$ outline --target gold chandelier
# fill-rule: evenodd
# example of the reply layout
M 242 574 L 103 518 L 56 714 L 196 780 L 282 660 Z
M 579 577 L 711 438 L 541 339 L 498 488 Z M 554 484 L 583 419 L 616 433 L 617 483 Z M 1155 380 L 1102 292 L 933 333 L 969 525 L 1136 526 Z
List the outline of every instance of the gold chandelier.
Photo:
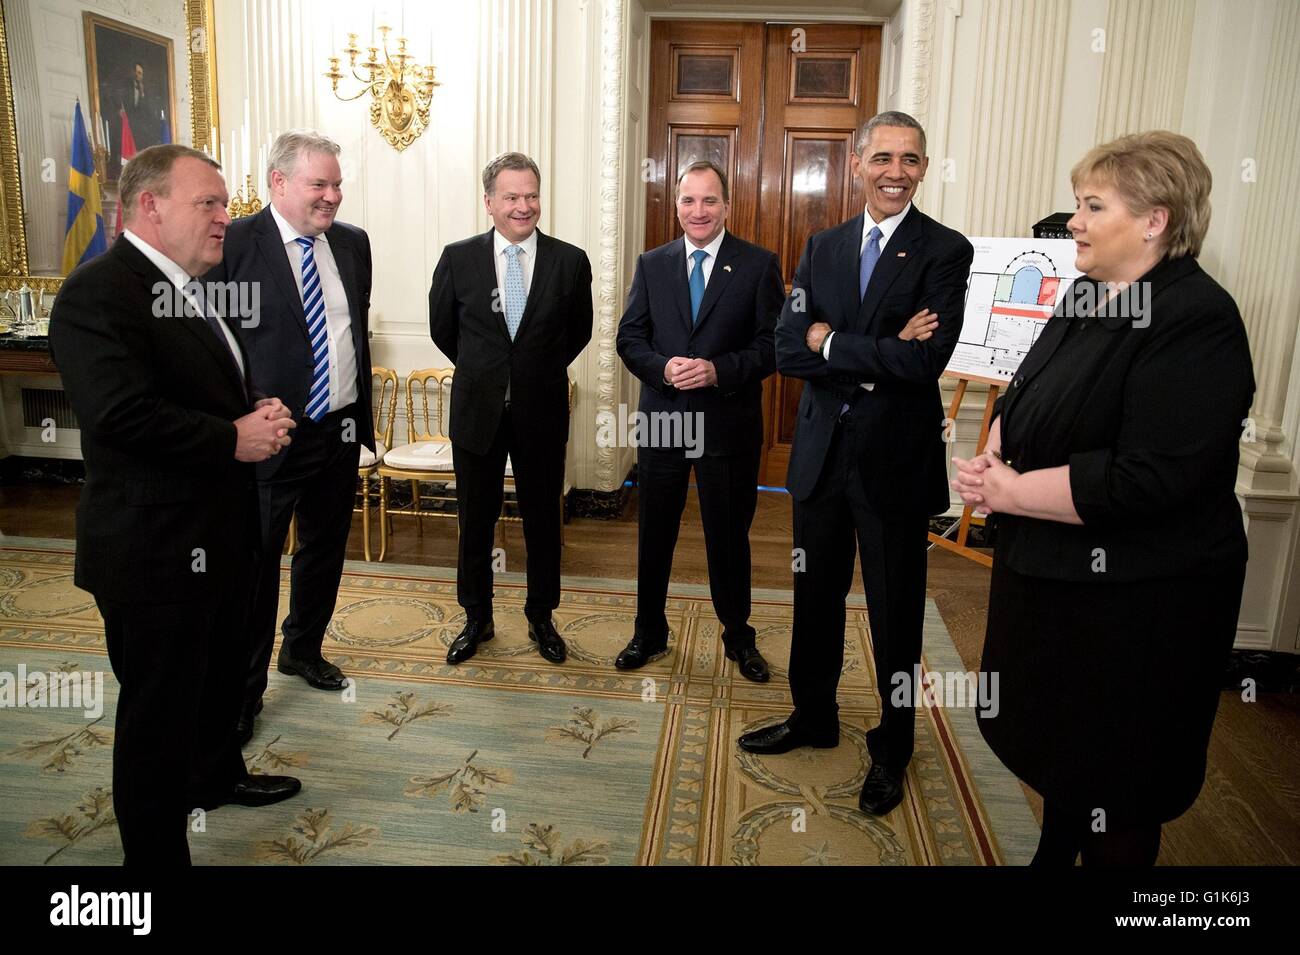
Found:
M 378 27 L 381 34 L 380 46 L 368 46 L 369 59 L 359 65 L 363 73 L 358 72 L 357 56 L 363 51 L 357 45 L 357 33 L 348 33 L 348 46 L 341 52 L 347 55 L 352 76 L 363 86 L 354 96 L 344 96 L 339 94 L 339 80 L 346 78 L 340 67 L 341 57 L 329 57 L 330 69 L 324 76 L 330 80 L 336 98 L 346 102 L 358 99 L 367 93 L 371 94 L 370 115 L 372 124 L 397 151 L 402 151 L 421 135 L 428 125 L 430 106 L 434 87 L 442 85 L 435 80 L 434 65 L 418 66 L 406 49 L 407 39 L 399 36 L 397 53 L 389 54 L 388 46 L 389 26 Z

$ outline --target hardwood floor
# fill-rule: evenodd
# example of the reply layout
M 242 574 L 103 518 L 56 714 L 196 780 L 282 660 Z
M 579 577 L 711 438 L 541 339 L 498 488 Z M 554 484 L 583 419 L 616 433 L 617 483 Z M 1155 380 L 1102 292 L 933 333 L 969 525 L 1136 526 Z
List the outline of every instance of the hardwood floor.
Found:
M 1167 865 L 1300 864 L 1300 697 L 1283 693 L 1261 693 L 1257 702 L 1243 702 L 1238 694 L 1224 692 L 1211 742 L 1206 783 L 1197 802 L 1184 816 L 1166 826 L 1159 863 Z M 937 549 L 930 554 L 928 585 L 967 669 L 977 669 L 983 641 L 989 572 L 979 565 Z M 565 529 L 564 573 L 581 576 L 627 578 L 635 577 L 636 502 L 634 493 L 616 520 L 574 519 Z M 0 485 L 0 534 L 71 539 L 74 535 L 74 510 L 79 488 L 66 485 Z M 791 586 L 791 501 L 784 493 L 763 492 L 751 535 L 754 586 L 787 589 Z M 390 562 L 455 566 L 456 538 L 452 521 L 426 521 L 421 533 L 412 519 L 397 519 L 388 557 Z M 687 504 L 673 568 L 673 581 L 705 584 L 707 576 L 698 500 L 692 491 Z M 525 558 L 521 526 L 509 523 L 504 534 L 507 569 L 523 570 Z M 354 519 L 348 558 L 363 560 L 360 518 Z M 1035 813 L 1041 818 L 1041 799 L 1026 789 Z M 861 592 L 860 575 L 855 575 L 854 590 Z M 377 555 L 377 529 L 371 543 Z

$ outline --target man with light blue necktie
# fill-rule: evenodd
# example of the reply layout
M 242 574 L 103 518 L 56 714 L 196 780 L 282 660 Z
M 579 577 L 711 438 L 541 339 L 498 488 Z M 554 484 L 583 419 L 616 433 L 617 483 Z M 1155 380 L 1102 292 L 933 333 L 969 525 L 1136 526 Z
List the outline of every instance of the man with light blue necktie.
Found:
M 921 213 L 911 200 L 927 169 L 924 130 L 911 115 L 890 111 L 871 118 L 859 132 L 851 166 L 866 191 L 865 214 L 812 236 L 805 247 L 776 331 L 777 367 L 783 375 L 804 379 L 787 479 L 794 506 L 794 615 L 789 675 L 794 711 L 787 720 L 743 734 L 738 745 L 749 752 L 776 755 L 804 746 L 831 748 L 838 744 L 840 732 L 836 694 L 844 656 L 846 608 L 857 553 L 861 560 L 882 719 L 866 735 L 871 764 L 858 802 L 862 812 L 883 816 L 902 802 L 905 771 L 913 752 L 915 714 L 912 695 L 895 693 L 900 675 L 911 685 L 920 657 L 925 595 L 928 518 L 949 508 L 946 431 L 938 383 L 959 338 L 973 247 L 965 237 Z
M 457 581 L 458 601 L 465 611 L 466 623 L 447 651 L 448 664 L 462 663 L 494 636 L 492 547 L 495 525 L 501 511 L 507 456 L 511 462 L 527 552 L 527 592 L 524 609 L 529 637 L 548 662 L 563 663 L 568 651 L 551 617 L 560 600 L 560 507 L 569 424 L 568 368 L 590 340 L 593 317 L 590 265 L 585 251 L 540 232 L 540 170 L 528 156 L 513 151 L 496 157 L 483 171 L 484 205 L 494 225 L 487 233 L 446 245 L 433 275 L 429 297 L 431 338 L 455 366 L 449 416 L 460 530 Z
M 617 341 L 619 356 L 642 383 L 639 410 L 647 419 L 681 425 L 658 430 L 654 439 L 641 441 L 638 448 L 638 562 L 637 613 L 632 638 L 614 662 L 618 670 L 635 670 L 669 649 L 669 626 L 665 611 L 672 562 L 692 472 L 698 489 L 713 607 L 720 623 L 724 652 L 744 678 L 762 684 L 770 679 L 768 666 L 757 646 L 755 629 L 751 624 L 751 562 L 749 531 L 755 513 L 763 429 L 763 380 L 775 370 L 774 328 L 785 294 L 777 255 L 732 234 L 725 226 L 730 209 L 726 169 L 709 159 L 686 164 L 678 173 L 675 205 L 683 236 L 640 255 Z

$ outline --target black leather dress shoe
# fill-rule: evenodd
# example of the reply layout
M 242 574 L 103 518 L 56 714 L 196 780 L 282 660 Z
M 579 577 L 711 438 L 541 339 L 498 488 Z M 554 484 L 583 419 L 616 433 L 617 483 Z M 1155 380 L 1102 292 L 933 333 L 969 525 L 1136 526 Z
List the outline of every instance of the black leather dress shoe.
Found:
M 815 748 L 835 748 L 838 744 L 838 725 L 831 733 L 813 734 L 790 727 L 786 721 L 778 724 L 743 734 L 738 740 L 739 747 L 748 752 L 767 755 L 782 754 L 803 746 L 809 746 Z
M 296 660 L 281 653 L 278 658 L 277 668 L 281 673 L 300 676 L 311 686 L 318 689 L 335 691 L 343 689 L 347 685 L 346 678 L 338 667 L 322 658 L 314 660 Z
M 767 663 L 755 646 L 740 647 L 734 651 L 730 649 L 726 649 L 726 657 L 731 660 L 736 661 L 741 675 L 752 682 L 765 683 L 770 680 L 770 674 Z
M 883 816 L 899 805 L 903 797 L 903 782 L 901 776 L 896 774 L 877 764 L 873 764 L 866 778 L 859 800 L 859 810 L 871 815 Z
M 203 809 L 209 811 L 228 804 L 256 807 L 273 804 L 292 797 L 299 793 L 302 787 L 300 780 L 294 777 L 269 775 L 250 775 L 233 786 L 232 790 L 217 798 L 205 801 L 202 805 Z
M 667 636 L 656 638 L 647 638 L 635 632 L 632 638 L 626 646 L 618 655 L 615 661 L 616 668 L 620 670 L 633 670 L 643 667 L 654 656 L 666 652 L 667 648 Z
M 263 710 L 263 700 L 259 697 L 254 705 L 246 702 L 241 706 L 241 710 L 237 725 L 237 734 L 238 742 L 241 747 L 245 745 L 250 741 L 253 734 L 255 716 Z
M 544 659 L 554 663 L 563 663 L 567 656 L 566 645 L 556 629 L 551 618 L 536 621 L 528 620 L 528 634 L 530 639 L 537 643 L 539 652 Z
M 491 640 L 495 636 L 494 625 L 491 619 L 484 623 L 476 618 L 468 621 L 465 627 L 449 646 L 446 659 L 448 664 L 457 664 L 469 659 L 475 655 L 479 643 Z

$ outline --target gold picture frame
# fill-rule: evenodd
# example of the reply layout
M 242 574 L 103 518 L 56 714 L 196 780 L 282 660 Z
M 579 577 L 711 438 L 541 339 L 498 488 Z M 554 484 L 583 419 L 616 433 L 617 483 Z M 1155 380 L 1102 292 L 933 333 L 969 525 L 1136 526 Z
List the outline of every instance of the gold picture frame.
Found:
M 23 197 L 18 141 L 4 8 L 0 3 L 0 291 L 28 286 L 34 290 L 43 289 L 48 293 L 57 293 L 64 277 L 30 275 L 26 235 L 24 227 Z M 194 148 L 205 149 L 211 144 L 214 127 L 219 127 L 214 39 L 214 0 L 184 0 L 188 40 L 186 47 L 190 96 L 190 136 Z M 99 104 L 92 71 L 88 76 L 93 108 Z M 125 25 L 109 21 L 115 29 L 122 29 Z M 88 130 L 93 142 L 98 139 L 93 130 Z

